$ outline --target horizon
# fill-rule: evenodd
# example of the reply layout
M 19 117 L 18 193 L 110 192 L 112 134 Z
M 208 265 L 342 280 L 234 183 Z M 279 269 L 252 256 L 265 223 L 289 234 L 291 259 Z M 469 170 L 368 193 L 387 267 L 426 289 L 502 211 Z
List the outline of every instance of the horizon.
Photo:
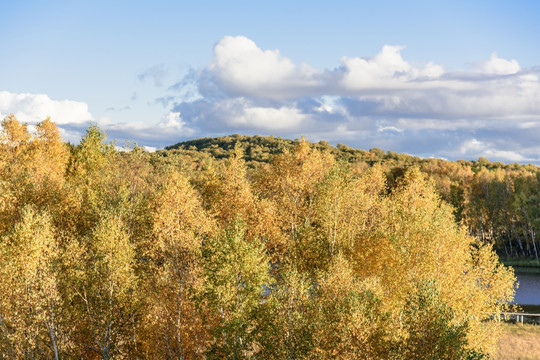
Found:
M 376 4 L 360 1 L 273 3 L 273 7 L 240 1 L 197 3 L 160 1 L 150 4 L 100 1 L 76 4 L 61 0 L 2 3 L 0 9 L 5 18 L 1 43 L 8 53 L 0 59 L 0 118 L 13 113 L 19 121 L 33 125 L 49 116 L 58 126 L 65 141 L 77 144 L 89 124 L 95 124 L 118 143 L 128 139 L 144 147 L 160 149 L 189 139 L 223 136 L 237 133 L 295 139 L 304 134 L 310 142 L 326 141 L 361 149 L 378 148 L 425 158 L 476 160 L 481 157 L 497 162 L 540 165 L 540 80 L 540 53 L 535 36 L 540 30 L 535 18 L 540 4 L 525 2 L 481 1 L 473 4 L 463 1 L 437 3 L 384 1 Z

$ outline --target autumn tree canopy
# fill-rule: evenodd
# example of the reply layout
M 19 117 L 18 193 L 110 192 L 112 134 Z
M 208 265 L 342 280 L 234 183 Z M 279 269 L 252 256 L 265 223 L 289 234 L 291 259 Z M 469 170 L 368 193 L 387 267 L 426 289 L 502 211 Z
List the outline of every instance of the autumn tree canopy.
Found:
M 78 146 L 64 144 L 53 121 L 46 119 L 32 133 L 12 115 L 3 119 L 0 135 L 0 354 L 3 359 L 341 359 L 480 358 L 494 350 L 498 324 L 487 320 L 504 310 L 514 294 L 514 272 L 500 263 L 494 249 L 502 235 L 507 250 L 530 255 L 540 251 L 536 238 L 538 178 L 529 168 L 515 170 L 437 161 L 425 162 L 377 149 L 359 152 L 342 145 L 335 149 L 327 143 L 294 142 L 261 138 L 247 147 L 244 136 L 232 136 L 230 147 L 215 147 L 214 155 L 204 150 L 204 142 L 151 154 L 137 147 L 121 152 L 105 142 L 105 134 L 92 125 Z

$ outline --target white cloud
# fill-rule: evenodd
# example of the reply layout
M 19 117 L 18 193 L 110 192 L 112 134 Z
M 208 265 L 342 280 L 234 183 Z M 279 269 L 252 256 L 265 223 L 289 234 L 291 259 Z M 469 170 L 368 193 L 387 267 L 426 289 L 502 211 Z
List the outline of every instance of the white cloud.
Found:
M 88 110 L 88 105 L 82 102 L 67 100 L 58 101 L 50 99 L 46 94 L 31 94 L 27 93 L 19 94 L 12 93 L 5 91 L 0 91 L 0 117 L 4 117 L 13 113 L 19 121 L 32 124 L 42 121 L 49 116 L 58 124 L 81 124 L 93 120 L 93 117 Z
M 214 47 L 214 58 L 208 66 L 186 77 L 177 84 L 196 86 L 199 97 L 194 100 L 177 100 L 171 111 L 182 111 L 185 126 L 196 130 L 195 134 L 220 135 L 236 132 L 266 133 L 296 138 L 303 134 L 316 138 L 346 142 L 361 147 L 376 146 L 398 151 L 427 156 L 434 154 L 444 157 L 488 156 L 509 161 L 526 161 L 532 158 L 540 131 L 540 83 L 536 69 L 522 69 L 517 60 L 508 60 L 493 54 L 485 61 L 470 61 L 475 65 L 467 70 L 447 71 L 442 65 L 431 62 L 420 64 L 409 61 L 402 56 L 403 46 L 384 45 L 378 54 L 365 58 L 345 55 L 334 69 L 316 69 L 306 64 L 296 64 L 277 50 L 261 49 L 254 41 L 242 36 L 222 38 Z M 473 149 L 474 142 L 463 143 L 472 138 L 484 145 L 484 149 Z
M 125 146 L 121 146 L 115 145 L 114 147 L 116 151 L 125 152 L 130 152 L 134 149 L 133 148 L 131 144 L 126 144 Z M 144 151 L 152 153 L 153 152 L 157 151 L 157 149 L 156 147 L 148 146 L 142 146 L 142 148 Z
M 399 133 L 403 132 L 403 130 L 395 127 L 393 126 L 384 126 L 377 129 L 377 132 L 384 133 Z
M 59 125 L 58 128 L 60 135 L 64 141 L 74 144 L 78 144 L 83 136 L 85 131 L 85 127 L 81 126 L 76 126 L 78 127 L 68 129 L 64 127 L 61 125 Z
M 182 120 L 180 112 L 171 112 L 163 116 L 161 121 L 157 125 L 158 128 L 164 131 L 170 131 L 175 133 L 179 135 L 188 135 L 192 134 L 193 130 L 186 127 L 186 123 Z
M 234 126 L 241 126 L 249 128 L 272 130 L 277 130 L 291 128 L 297 128 L 307 116 L 301 113 L 300 110 L 294 107 L 269 108 L 261 107 L 246 107 L 240 115 L 231 119 L 230 124 Z
M 406 88 L 411 86 L 409 82 L 420 79 L 435 79 L 440 77 L 445 72 L 441 66 L 430 63 L 421 68 L 414 67 L 403 59 L 400 52 L 404 47 L 400 46 L 393 46 L 385 45 L 380 53 L 371 59 L 355 58 L 343 57 L 342 61 L 345 70 L 345 74 L 340 84 L 347 90 L 381 89 L 393 89 Z
M 29 130 L 32 131 L 34 125 L 43 120 L 48 116 L 58 125 L 60 134 L 64 140 L 73 143 L 78 143 L 90 124 L 94 122 L 107 134 L 109 139 L 117 139 L 121 141 L 128 139 L 148 147 L 148 151 L 175 143 L 181 139 L 191 136 L 195 133 L 181 117 L 179 112 L 170 112 L 163 116 L 158 123 L 128 122 L 117 122 L 108 117 L 102 117 L 96 122 L 85 103 L 69 100 L 57 101 L 44 94 L 15 94 L 1 90 L 0 95 L 0 119 L 12 113 L 20 122 L 29 124 Z
M 316 106 L 314 110 L 318 112 L 325 112 L 333 114 L 335 113 L 339 113 L 343 114 L 347 111 L 346 110 L 341 104 L 339 104 L 340 97 L 336 96 L 322 96 L 319 100 L 320 104 L 321 105 L 317 107 Z
M 156 147 L 148 146 L 143 146 L 143 149 L 146 151 L 151 153 L 157 151 L 157 148 Z
M 155 145 L 162 146 L 169 145 L 181 139 L 192 135 L 195 131 L 186 125 L 182 119 L 179 112 L 170 112 L 162 117 L 160 121 L 156 124 L 140 122 L 113 122 L 107 117 L 102 118 L 98 121 L 97 125 L 108 134 L 108 138 L 118 139 L 122 140 L 127 139 L 134 141 L 142 145 Z
M 474 138 L 463 142 L 459 148 L 459 153 L 463 156 L 465 156 L 471 159 L 475 158 L 484 157 L 491 159 L 496 159 L 513 162 L 522 162 L 531 160 L 516 152 L 512 151 L 504 150 L 500 150 L 495 148 L 494 144 L 483 142 Z
M 218 42 L 214 49 L 214 59 L 207 69 L 225 89 L 241 94 L 248 94 L 252 96 L 261 96 L 271 98 L 283 98 L 298 90 L 298 88 L 305 89 L 319 85 L 317 77 L 321 74 L 312 67 L 306 64 L 296 65 L 288 58 L 281 56 L 278 50 L 262 50 L 251 40 L 242 36 L 226 36 Z
M 521 69 L 517 60 L 510 60 L 503 59 L 498 57 L 496 53 L 492 53 L 490 60 L 479 63 L 478 67 L 479 71 L 487 74 L 506 75 L 514 74 L 518 73 Z
M 362 148 L 377 147 L 424 156 L 435 155 L 448 158 L 476 158 L 483 155 L 491 160 L 515 161 L 540 161 L 538 141 L 540 134 L 540 84 L 537 68 L 522 69 L 517 60 L 500 58 L 494 53 L 484 61 L 471 61 L 473 66 L 461 71 L 446 71 L 442 65 L 431 62 L 420 64 L 402 57 L 404 47 L 386 45 L 372 57 L 343 56 L 334 69 L 317 69 L 307 64 L 297 64 L 277 50 L 261 49 L 254 41 L 242 36 L 222 38 L 215 46 L 213 60 L 204 68 L 190 71 L 174 85 L 166 89 L 159 101 L 169 112 L 155 122 L 120 122 L 102 117 L 97 123 L 111 138 L 122 139 L 129 138 L 143 145 L 159 148 L 190 137 L 226 135 L 236 132 L 270 134 L 293 138 L 306 135 L 310 138 L 342 142 Z M 35 124 L 50 115 L 60 126 L 62 136 L 72 142 L 93 119 L 86 104 L 80 102 L 51 100 L 47 95 L 0 93 L 0 116 L 14 113 L 21 121 Z M 141 80 L 150 79 L 163 85 L 164 68 L 155 67 L 140 75 Z M 120 112 L 111 112 L 111 117 L 120 116 Z
M 259 102 L 262 107 L 283 108 L 302 98 L 330 99 L 342 97 L 351 97 L 362 106 L 369 102 L 369 108 L 365 115 L 419 118 L 495 119 L 540 117 L 540 83 L 536 74 L 522 70 L 516 60 L 505 60 L 493 54 L 489 60 L 478 63 L 471 71 L 447 72 L 443 66 L 432 62 L 422 65 L 414 65 L 403 58 L 401 52 L 405 47 L 384 45 L 381 52 L 370 58 L 342 57 L 340 66 L 332 70 L 320 71 L 306 64 L 296 65 L 277 50 L 262 50 L 251 40 L 242 36 L 222 38 L 214 47 L 214 60 L 195 79 L 199 86 L 199 95 L 210 103 L 227 102 L 232 99 L 247 98 Z M 333 112 L 335 108 L 323 100 L 318 112 Z M 345 116 L 347 109 L 339 111 Z

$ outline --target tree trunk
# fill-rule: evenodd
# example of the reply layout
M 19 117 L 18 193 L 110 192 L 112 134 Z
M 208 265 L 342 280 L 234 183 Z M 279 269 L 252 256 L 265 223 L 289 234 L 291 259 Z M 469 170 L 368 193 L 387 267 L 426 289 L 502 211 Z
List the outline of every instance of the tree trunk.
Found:
M 52 346 L 54 351 L 54 356 L 55 360 L 59 360 L 58 349 L 55 334 L 54 327 L 54 322 L 51 324 L 47 324 L 47 326 L 49 334 L 51 341 Z
M 523 257 L 524 255 L 525 257 L 525 253 L 523 245 L 520 237 L 516 229 L 514 223 L 512 226 L 514 234 L 516 235 L 516 238 L 518 242 L 518 245 L 521 251 Z
M 178 293 L 177 314 L 177 322 L 176 326 L 177 338 L 177 342 L 179 358 L 181 360 L 184 360 L 182 348 L 181 333 L 182 308 L 182 298 L 183 288 L 182 281 L 180 281 Z
M 529 230 L 531 234 L 532 242 L 535 254 L 536 260 L 538 260 L 538 253 L 535 241 L 535 237 L 534 230 L 532 227 L 529 227 Z

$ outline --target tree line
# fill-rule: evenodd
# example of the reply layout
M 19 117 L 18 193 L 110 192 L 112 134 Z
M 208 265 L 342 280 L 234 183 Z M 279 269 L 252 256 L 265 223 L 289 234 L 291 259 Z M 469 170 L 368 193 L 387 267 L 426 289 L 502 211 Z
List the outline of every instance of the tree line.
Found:
M 351 148 L 340 143 L 335 148 L 325 141 L 310 144 L 312 148 L 332 154 L 335 158 L 348 163 L 354 168 L 361 170 L 377 165 L 381 167 L 387 179 L 387 187 L 390 191 L 410 167 L 416 167 L 432 179 L 438 195 L 446 202 L 453 206 L 456 221 L 465 226 L 470 234 L 486 242 L 492 243 L 499 255 L 510 258 L 534 258 L 538 260 L 540 249 L 537 235 L 540 231 L 540 169 L 534 165 L 506 164 L 481 158 L 476 161 L 449 161 L 441 159 L 422 158 L 373 148 L 368 151 Z M 276 137 L 250 136 L 236 135 L 231 136 L 190 140 L 168 147 L 166 151 L 161 152 L 162 156 L 169 156 L 170 152 L 198 157 L 209 156 L 215 159 L 227 159 L 233 152 L 236 143 L 240 143 L 246 151 L 245 158 L 248 167 L 257 168 L 271 161 L 274 156 L 286 150 L 291 151 L 300 142 Z
M 220 159 L 198 148 L 149 153 L 138 147 L 119 152 L 96 126 L 90 126 L 77 147 L 64 143 L 50 118 L 37 125 L 33 134 L 11 114 L 3 120 L 0 135 L 0 356 L 4 359 L 397 359 L 425 358 L 450 359 L 479 359 L 488 356 L 496 344 L 497 323 L 486 321 L 505 309 L 514 295 L 514 271 L 501 265 L 490 241 L 480 241 L 455 221 L 459 209 L 448 204 L 447 197 L 461 193 L 441 193 L 442 178 L 427 178 L 424 164 L 415 163 L 400 173 L 382 162 L 367 164 L 342 158 L 326 144 L 312 144 L 303 140 L 279 148 L 263 161 L 245 160 L 246 154 L 257 152 L 235 144 Z

